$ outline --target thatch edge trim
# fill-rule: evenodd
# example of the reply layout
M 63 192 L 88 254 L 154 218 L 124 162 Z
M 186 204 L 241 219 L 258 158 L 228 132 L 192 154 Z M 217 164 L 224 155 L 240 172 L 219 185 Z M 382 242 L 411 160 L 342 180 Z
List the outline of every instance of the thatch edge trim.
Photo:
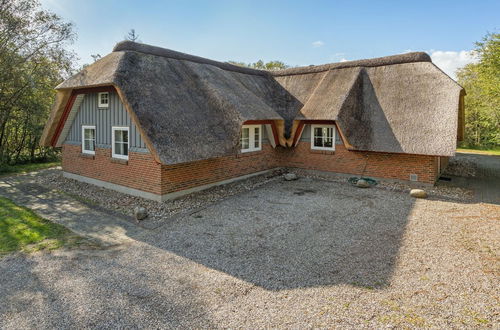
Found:
M 136 115 L 125 96 L 122 90 L 118 86 L 114 85 L 118 95 L 126 110 L 139 131 L 145 143 L 152 155 L 154 159 L 157 163 L 163 164 L 160 159 L 160 158 L 149 137 L 144 131 Z
M 53 105 L 48 119 L 41 136 L 39 144 L 40 146 L 45 147 L 51 146 L 51 140 L 56 128 L 57 128 L 57 124 L 61 118 L 63 111 L 59 110 L 62 104 L 66 104 L 72 96 L 72 89 L 65 90 L 58 90 L 56 93 L 56 99 Z

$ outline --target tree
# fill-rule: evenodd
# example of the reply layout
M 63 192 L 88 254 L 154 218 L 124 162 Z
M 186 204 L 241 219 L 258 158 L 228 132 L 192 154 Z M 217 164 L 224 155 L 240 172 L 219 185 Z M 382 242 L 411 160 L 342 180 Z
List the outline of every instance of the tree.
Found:
M 247 64 L 243 62 L 229 61 L 227 62 L 234 65 L 252 68 L 263 70 L 270 70 L 268 71 L 279 70 L 289 68 L 289 66 L 284 63 L 280 61 L 272 61 L 266 62 L 266 63 L 261 60 L 256 61 L 258 62 Z
M 135 29 L 131 29 L 125 37 L 126 40 L 129 40 L 135 42 L 142 42 L 139 40 L 139 36 L 136 34 Z
M 73 72 L 72 65 L 75 55 L 65 49 L 66 45 L 74 41 L 75 37 L 72 24 L 64 22 L 56 15 L 50 12 L 42 10 L 39 3 L 35 0 L 0 0 L 0 163 L 15 162 L 45 157 L 52 150 L 45 148 L 39 148 L 38 143 L 43 127 L 47 119 L 54 96 L 54 87 Z
M 475 51 L 479 61 L 476 63 L 469 64 L 457 71 L 458 81 L 465 89 L 467 94 L 465 98 L 465 145 L 472 147 L 491 147 L 500 146 L 500 34 L 490 34 L 485 35 L 482 41 L 476 43 Z

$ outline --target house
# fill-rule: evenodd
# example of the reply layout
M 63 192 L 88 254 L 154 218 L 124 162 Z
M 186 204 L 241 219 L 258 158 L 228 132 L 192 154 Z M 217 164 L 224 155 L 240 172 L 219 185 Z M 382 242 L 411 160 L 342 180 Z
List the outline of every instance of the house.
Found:
M 464 122 L 463 103 L 464 90 L 432 63 L 428 54 L 417 52 L 372 59 L 287 69 L 273 72 L 245 68 L 148 45 L 125 41 L 117 44 L 111 53 L 57 86 L 56 101 L 41 140 L 42 145 L 62 148 L 62 165 L 65 176 L 123 192 L 157 200 L 164 200 L 197 190 L 282 167 L 307 169 L 433 184 L 455 151 L 457 140 L 462 138 Z

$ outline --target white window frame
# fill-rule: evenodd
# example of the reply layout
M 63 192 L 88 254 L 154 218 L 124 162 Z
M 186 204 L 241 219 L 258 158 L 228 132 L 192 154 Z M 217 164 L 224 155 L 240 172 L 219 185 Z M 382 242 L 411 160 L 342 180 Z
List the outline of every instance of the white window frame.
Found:
M 336 132 L 335 125 L 314 124 L 312 125 L 311 126 L 311 149 L 315 150 L 334 151 L 335 151 Z M 315 128 L 332 128 L 332 147 L 319 147 L 314 145 L 314 132 Z
M 96 141 L 96 126 L 88 125 L 82 125 L 82 153 L 86 154 L 95 155 Z M 85 130 L 88 129 L 93 129 L 94 131 L 94 150 L 86 150 L 85 147 Z
M 101 108 L 107 108 L 109 107 L 110 97 L 109 92 L 102 92 L 98 93 L 98 107 Z M 106 94 L 107 96 L 107 103 L 102 103 L 102 95 L 103 95 Z
M 129 127 L 116 126 L 112 126 L 112 156 L 113 158 L 122 159 L 128 160 L 130 158 L 128 156 L 130 152 L 130 132 Z M 127 131 L 128 136 L 127 149 L 127 155 L 116 154 L 115 151 L 115 131 L 117 131 L 118 130 L 123 131 Z
M 243 131 L 244 127 L 249 129 L 249 148 L 245 149 L 244 150 L 242 145 L 241 147 L 241 151 L 242 153 L 259 151 L 262 150 L 262 136 L 263 132 L 262 129 L 262 125 L 243 125 L 242 128 L 240 135 L 240 144 L 241 142 L 241 135 Z M 258 147 L 255 147 L 255 128 L 259 127 L 259 140 Z

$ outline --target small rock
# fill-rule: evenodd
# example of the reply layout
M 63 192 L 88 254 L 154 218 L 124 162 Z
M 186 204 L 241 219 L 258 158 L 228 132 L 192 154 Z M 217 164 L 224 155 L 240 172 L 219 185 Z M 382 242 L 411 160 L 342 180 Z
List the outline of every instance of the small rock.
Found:
M 420 189 L 412 189 L 410 192 L 410 196 L 417 198 L 427 198 L 427 194 L 424 190 Z
M 134 210 L 134 214 L 136 219 L 140 221 L 141 220 L 145 219 L 148 215 L 147 210 L 143 207 L 136 207 Z
M 356 186 L 362 188 L 369 188 L 370 186 L 370 185 L 367 181 L 363 179 L 359 179 L 356 183 Z
M 290 181 L 297 180 L 298 178 L 296 174 L 294 173 L 286 173 L 285 175 L 284 173 L 284 178 L 286 181 Z

